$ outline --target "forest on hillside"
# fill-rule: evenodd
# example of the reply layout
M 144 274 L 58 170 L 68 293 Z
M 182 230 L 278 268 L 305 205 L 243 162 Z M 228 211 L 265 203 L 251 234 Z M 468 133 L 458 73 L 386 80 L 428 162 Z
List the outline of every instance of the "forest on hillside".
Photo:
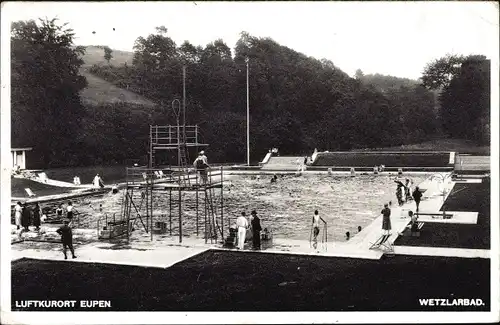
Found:
M 116 85 L 137 93 L 157 103 L 155 109 L 122 103 L 84 107 L 77 93 L 85 87 L 85 79 L 77 75 L 84 49 L 73 46 L 73 32 L 60 27 L 55 20 L 14 22 L 12 33 L 12 144 L 18 146 L 33 146 L 39 158 L 40 167 L 123 163 L 133 159 L 144 159 L 147 155 L 149 125 L 176 124 L 171 104 L 174 99 L 182 100 L 182 68 L 186 67 L 186 123 L 200 125 L 204 143 L 211 144 L 208 150 L 211 161 L 224 162 L 244 162 L 246 157 L 246 61 L 248 57 L 251 148 L 252 163 L 258 162 L 271 147 L 278 147 L 282 154 L 309 154 L 314 150 L 345 150 L 381 147 L 420 142 L 434 137 L 441 132 L 482 142 L 489 140 L 485 109 L 489 110 L 489 76 L 477 69 L 485 67 L 486 58 L 480 56 L 461 58 L 470 68 L 466 71 L 449 71 L 448 83 L 431 83 L 443 76 L 433 70 L 437 61 L 425 66 L 423 82 L 379 75 L 365 76 L 359 71 L 353 79 L 328 60 L 308 57 L 268 38 L 258 38 L 242 32 L 232 54 L 231 48 L 220 39 L 203 46 L 195 46 L 187 41 L 178 45 L 170 38 L 166 27 L 159 27 L 154 34 L 136 39 L 132 64 L 116 65 L 107 64 L 95 65 L 88 71 Z M 455 92 L 470 86 L 471 75 L 482 89 L 468 89 L 468 94 L 476 96 L 483 106 L 470 107 L 464 101 L 460 107 L 464 114 L 459 120 L 450 114 Z M 470 124 L 470 133 L 451 132 L 459 122 Z M 435 94 L 437 87 L 440 93 L 438 106 Z M 113 53 L 107 50 L 107 62 Z

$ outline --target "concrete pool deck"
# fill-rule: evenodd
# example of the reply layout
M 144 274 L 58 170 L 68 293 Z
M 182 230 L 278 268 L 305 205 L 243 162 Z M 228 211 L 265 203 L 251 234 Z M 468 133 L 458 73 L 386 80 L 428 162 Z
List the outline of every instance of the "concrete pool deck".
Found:
M 223 249 L 220 244 L 212 243 L 205 244 L 204 239 L 197 237 L 183 237 L 183 243 L 178 243 L 178 237 L 162 236 L 156 235 L 152 242 L 131 240 L 129 244 L 121 244 L 106 242 L 96 242 L 75 246 L 78 259 L 67 261 L 137 265 L 166 268 L 192 256 L 210 249 Z M 259 252 L 266 253 L 306 255 L 370 259 L 380 259 L 386 252 L 381 249 L 369 249 L 381 236 L 382 216 L 379 216 L 359 233 L 354 235 L 349 241 L 339 242 L 318 243 L 317 249 L 314 249 L 308 240 L 297 240 L 274 237 L 272 246 Z M 490 258 L 490 250 L 424 247 L 394 246 L 391 254 L 412 255 L 443 256 Z M 448 178 L 439 187 L 436 180 L 428 187 L 423 200 L 420 205 L 420 210 L 434 213 L 438 213 L 443 203 L 453 190 L 455 182 Z M 25 257 L 41 259 L 58 260 L 63 259 L 60 244 L 56 243 L 50 244 L 50 250 L 27 247 L 23 247 L 24 242 L 12 249 L 12 261 Z M 392 245 L 397 238 L 399 233 L 405 229 L 410 220 L 406 215 L 408 210 L 416 210 L 413 201 L 400 206 L 392 206 L 391 213 L 392 234 L 387 242 Z M 452 219 L 441 219 L 424 216 L 419 217 L 420 222 L 473 223 L 477 222 L 477 212 L 446 212 L 453 214 Z M 251 250 L 242 250 L 246 253 L 256 253 Z M 138 235 L 146 239 L 149 234 Z M 445 188 L 445 195 L 442 194 L 442 188 Z

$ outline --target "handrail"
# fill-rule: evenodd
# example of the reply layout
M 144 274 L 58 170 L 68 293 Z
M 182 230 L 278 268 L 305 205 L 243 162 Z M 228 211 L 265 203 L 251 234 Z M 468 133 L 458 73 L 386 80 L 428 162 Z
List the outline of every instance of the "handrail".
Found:
M 324 230 L 322 231 L 324 231 L 323 236 L 324 238 L 322 239 L 322 243 L 327 243 L 327 234 L 328 232 L 327 223 L 324 219 L 320 217 L 320 220 L 323 221 L 324 226 Z

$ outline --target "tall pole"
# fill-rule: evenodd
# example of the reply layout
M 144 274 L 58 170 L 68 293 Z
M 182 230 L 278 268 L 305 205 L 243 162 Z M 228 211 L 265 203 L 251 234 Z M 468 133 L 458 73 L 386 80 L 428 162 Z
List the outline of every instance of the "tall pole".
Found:
M 187 67 L 183 66 L 183 135 L 185 136 L 186 117 L 186 88 L 185 84 L 186 72 L 186 68 Z
M 247 166 L 251 165 L 250 164 L 250 145 L 249 126 L 249 61 L 248 56 L 245 61 L 246 61 L 246 69 L 247 93 Z

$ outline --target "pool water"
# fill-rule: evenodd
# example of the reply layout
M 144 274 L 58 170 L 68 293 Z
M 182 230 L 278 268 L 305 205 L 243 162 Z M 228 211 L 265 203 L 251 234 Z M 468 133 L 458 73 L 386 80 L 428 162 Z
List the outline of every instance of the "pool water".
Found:
M 225 177 L 223 198 L 224 204 L 224 225 L 227 235 L 227 228 L 244 210 L 249 217 L 252 210 L 256 210 L 261 220 L 262 227 L 272 229 L 274 237 L 309 240 L 313 211 L 318 210 L 320 215 L 327 223 L 328 241 L 345 241 L 345 233 L 349 231 L 352 237 L 356 235 L 358 226 L 365 227 L 378 217 L 385 203 L 391 201 L 397 205 L 396 186 L 393 176 L 360 175 L 355 177 L 322 175 L 304 175 L 300 176 L 288 175 L 279 178 L 275 184 L 270 182 L 271 176 L 242 176 L 230 175 Z M 86 197 L 73 201 L 77 211 L 87 216 L 81 218 L 80 227 L 93 228 L 97 226 L 97 218 L 105 214 L 111 219 L 114 212 L 119 219 L 124 190 L 116 194 L 107 194 L 95 197 Z M 196 231 L 196 202 L 194 193 L 183 193 L 183 234 L 194 236 Z M 155 192 L 155 221 L 164 221 L 169 223 L 169 192 Z M 178 211 L 175 205 L 178 197 L 177 192 L 173 192 L 172 229 L 173 234 L 178 234 Z M 199 233 L 203 234 L 203 208 L 201 195 L 199 201 Z M 410 176 L 414 186 L 422 182 L 430 175 Z M 141 197 L 137 190 L 134 195 L 134 201 L 139 208 Z M 214 189 L 217 197 L 216 203 L 220 208 L 220 189 Z M 102 212 L 98 209 L 102 203 Z
M 315 210 L 319 210 L 319 215 L 327 222 L 328 240 L 344 240 L 345 233 L 349 231 L 354 236 L 357 232 L 358 225 L 363 228 L 372 222 L 380 213 L 384 204 L 390 201 L 397 205 L 396 192 L 396 186 L 392 177 L 384 176 L 366 175 L 354 177 L 319 175 L 305 175 L 300 177 L 290 176 L 278 179 L 277 183 L 270 183 L 269 178 L 253 179 L 249 177 L 240 177 L 230 180 L 230 190 L 228 194 L 224 193 L 225 213 L 236 216 L 242 211 L 246 211 L 248 215 L 251 210 L 256 210 L 261 220 L 262 227 L 272 227 L 275 237 L 283 237 L 297 239 L 309 239 L 313 214 Z M 415 185 L 425 180 L 427 176 L 411 177 Z

